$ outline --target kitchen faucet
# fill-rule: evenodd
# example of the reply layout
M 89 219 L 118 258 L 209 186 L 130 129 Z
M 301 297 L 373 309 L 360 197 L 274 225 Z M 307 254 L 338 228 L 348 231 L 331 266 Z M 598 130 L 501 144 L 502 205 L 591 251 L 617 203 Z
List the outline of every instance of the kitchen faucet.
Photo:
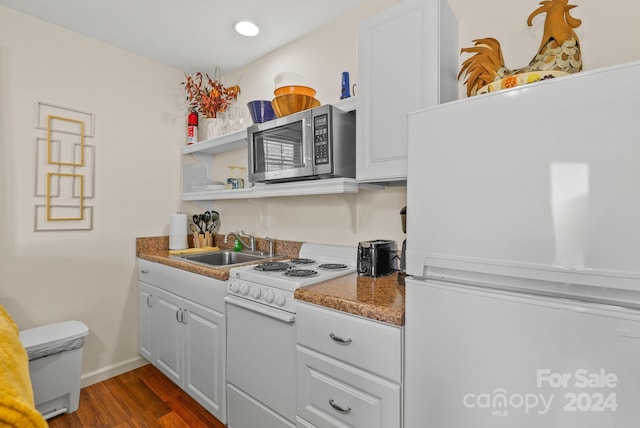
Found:
M 265 242 L 266 240 L 269 245 L 269 256 L 274 256 L 274 247 L 275 239 L 269 237 L 265 237 Z
M 250 251 L 256 251 L 256 239 L 254 235 L 246 234 L 242 229 L 240 233 L 234 232 L 227 233 L 224 238 L 224 243 L 227 243 L 229 236 L 233 236 L 241 242 L 245 248 L 249 247 Z M 242 236 L 249 238 L 249 243 L 242 239 Z

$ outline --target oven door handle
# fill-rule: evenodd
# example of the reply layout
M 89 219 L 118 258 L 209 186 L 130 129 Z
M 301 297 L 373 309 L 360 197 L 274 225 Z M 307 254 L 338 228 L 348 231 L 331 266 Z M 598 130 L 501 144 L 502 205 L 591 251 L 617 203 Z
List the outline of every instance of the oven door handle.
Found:
M 265 306 L 261 304 L 255 303 L 227 295 L 224 298 L 225 302 L 262 314 L 286 323 L 295 323 L 295 315 L 276 309 Z

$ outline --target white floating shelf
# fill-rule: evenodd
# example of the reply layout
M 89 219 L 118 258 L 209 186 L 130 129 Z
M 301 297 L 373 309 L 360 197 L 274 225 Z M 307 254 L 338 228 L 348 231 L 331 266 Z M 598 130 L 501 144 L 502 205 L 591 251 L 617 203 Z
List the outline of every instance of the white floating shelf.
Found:
M 214 155 L 220 153 L 247 147 L 247 128 L 229 133 L 212 139 L 206 140 L 189 145 L 181 147 L 181 154 L 186 154 L 197 153 Z
M 348 112 L 356 110 L 356 98 L 357 97 L 354 96 L 347 98 L 331 103 L 333 106 L 338 108 L 344 111 Z
M 334 178 L 332 179 L 323 179 L 271 184 L 258 184 L 251 188 L 232 190 L 218 190 L 182 193 L 182 199 L 187 201 L 206 200 L 245 199 L 311 195 L 357 193 L 360 189 L 373 190 L 383 189 L 384 186 L 368 184 L 359 184 L 355 179 L 347 178 Z
M 214 190 L 194 192 L 186 192 L 182 193 L 182 200 L 187 201 L 212 200 L 246 199 L 255 197 L 253 194 L 253 189 L 246 189 L 228 190 L 225 189 L 221 190 Z

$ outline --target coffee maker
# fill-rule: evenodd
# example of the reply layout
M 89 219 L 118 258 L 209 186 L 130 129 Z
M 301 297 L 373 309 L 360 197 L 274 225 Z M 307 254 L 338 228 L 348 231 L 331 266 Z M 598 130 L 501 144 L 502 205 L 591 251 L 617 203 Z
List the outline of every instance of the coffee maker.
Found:
M 400 261 L 400 269 L 398 275 L 398 281 L 401 285 L 405 285 L 406 269 L 406 238 L 402 244 L 401 256 Z M 406 205 L 400 212 L 403 233 L 407 234 L 406 233 Z

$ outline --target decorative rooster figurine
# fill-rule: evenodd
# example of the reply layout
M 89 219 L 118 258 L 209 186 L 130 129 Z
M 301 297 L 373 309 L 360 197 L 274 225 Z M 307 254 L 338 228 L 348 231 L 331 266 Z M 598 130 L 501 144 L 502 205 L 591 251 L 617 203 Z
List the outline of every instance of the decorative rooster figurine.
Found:
M 539 14 L 546 13 L 543 38 L 538 52 L 528 65 L 520 69 L 512 70 L 506 67 L 499 42 L 493 38 L 486 38 L 473 40 L 475 46 L 461 49 L 461 53 L 476 53 L 471 57 L 465 60 L 462 64 L 458 79 L 464 74 L 467 87 L 467 95 L 472 96 L 482 87 L 496 81 L 527 72 L 556 70 L 568 73 L 575 73 L 581 71 L 582 67 L 581 53 L 578 38 L 573 29 L 581 25 L 581 20 L 573 18 L 568 12 L 577 5 L 570 5 L 567 0 L 546 0 L 539 3 L 540 7 L 530 14 L 527 21 L 528 26 L 532 26 L 532 19 Z

